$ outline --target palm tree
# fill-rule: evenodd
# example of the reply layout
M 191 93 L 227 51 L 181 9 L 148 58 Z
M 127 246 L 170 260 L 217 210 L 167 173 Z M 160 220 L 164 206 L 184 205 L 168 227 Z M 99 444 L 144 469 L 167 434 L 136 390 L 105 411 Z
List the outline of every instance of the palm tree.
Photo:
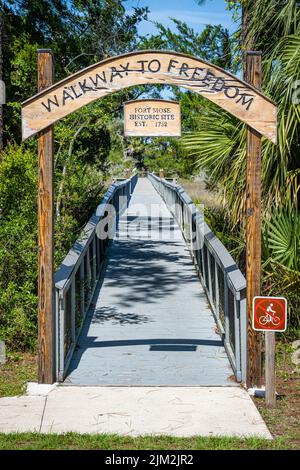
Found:
M 259 0 L 252 3 L 249 35 L 256 43 L 256 48 L 263 51 L 263 61 L 264 75 L 263 92 L 278 104 L 278 138 L 279 142 L 277 146 L 263 139 L 262 152 L 262 175 L 264 207 L 267 212 L 273 204 L 277 206 L 291 200 L 293 205 L 297 207 L 299 191 L 300 155 L 299 157 L 300 106 L 295 87 L 297 83 L 300 89 L 300 9 L 297 0 L 288 0 L 284 2 L 276 0 Z M 204 109 L 200 117 L 199 131 L 183 137 L 182 144 L 189 155 L 194 156 L 200 168 L 206 172 L 210 181 L 222 189 L 224 203 L 230 212 L 233 226 L 242 220 L 244 204 L 246 139 L 245 126 L 227 113 L 216 108 L 209 103 Z M 270 31 L 270 39 L 268 35 L 268 27 Z M 282 31 L 287 33 L 282 36 Z
M 262 188 L 264 224 L 265 262 L 267 285 L 269 289 L 278 289 L 278 283 L 273 282 L 279 272 L 284 272 L 285 285 L 290 294 L 291 285 L 295 287 L 298 283 L 290 280 L 297 278 L 300 282 L 300 266 L 292 261 L 299 257 L 299 210 L 298 206 L 300 198 L 300 2 L 296 0 L 249 0 L 239 2 L 247 13 L 247 25 L 238 33 L 243 42 L 240 46 L 240 55 L 244 44 L 251 44 L 251 48 L 263 51 L 263 92 L 278 104 L 278 146 L 263 138 L 262 145 Z M 230 222 L 230 229 L 236 231 L 237 226 L 242 239 L 245 231 L 244 222 L 246 168 L 246 138 L 245 125 L 239 122 L 225 111 L 221 111 L 209 103 L 204 107 L 197 127 L 199 131 L 183 136 L 181 143 L 187 154 L 194 157 L 199 168 L 206 173 L 209 182 L 219 188 L 222 194 L 224 209 Z M 294 306 L 294 313 L 299 317 Z

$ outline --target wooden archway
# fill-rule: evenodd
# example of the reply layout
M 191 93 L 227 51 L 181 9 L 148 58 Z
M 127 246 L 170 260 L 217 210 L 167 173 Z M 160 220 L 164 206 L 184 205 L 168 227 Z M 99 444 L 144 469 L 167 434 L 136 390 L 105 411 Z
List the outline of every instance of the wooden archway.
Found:
M 89 103 L 125 88 L 139 85 L 152 84 L 174 85 L 192 90 L 213 102 L 247 124 L 247 187 L 246 191 L 247 209 L 247 308 L 250 319 L 253 296 L 260 294 L 261 232 L 260 159 L 261 135 L 275 143 L 277 142 L 276 114 L 276 105 L 259 91 L 261 78 L 261 54 L 256 52 L 248 52 L 246 58 L 248 75 L 246 82 L 216 66 L 192 56 L 168 51 L 139 51 L 104 60 L 78 72 L 53 85 L 53 68 L 51 50 L 38 50 L 38 84 L 40 92 L 22 103 L 22 135 L 24 140 L 39 133 L 39 182 L 38 205 L 39 237 L 39 383 L 50 383 L 55 382 L 54 364 L 55 350 L 55 319 L 53 303 L 53 228 L 54 224 L 53 207 L 53 124 Z M 248 330 L 249 355 L 248 376 L 248 385 L 259 385 L 260 369 L 259 350 L 259 340 L 249 321 Z
M 109 94 L 131 86 L 150 84 L 160 84 L 180 86 L 192 90 L 210 100 L 242 121 L 275 143 L 276 139 L 276 107 L 274 103 L 252 86 L 220 68 L 202 60 L 185 54 L 163 51 L 139 51 L 104 60 L 70 76 L 24 102 L 22 106 L 22 131 L 24 140 L 85 105 Z

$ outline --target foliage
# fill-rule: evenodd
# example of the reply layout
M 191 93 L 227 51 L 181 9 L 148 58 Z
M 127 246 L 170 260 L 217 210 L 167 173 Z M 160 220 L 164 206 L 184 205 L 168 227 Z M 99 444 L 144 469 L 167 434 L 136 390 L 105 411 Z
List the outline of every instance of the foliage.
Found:
M 55 60 L 55 80 L 63 79 L 66 75 L 108 56 L 135 49 L 139 40 L 137 26 L 141 20 L 146 18 L 148 8 L 135 8 L 131 13 L 127 13 L 121 0 L 97 0 L 92 2 L 52 0 L 20 0 L 4 2 L 0 1 L 0 8 L 4 21 L 3 54 L 4 60 L 3 77 L 7 85 L 7 104 L 4 118 L 5 126 L 4 139 L 7 147 L 0 157 L 0 336 L 5 341 L 10 349 L 35 349 L 37 333 L 37 150 L 36 138 L 20 145 L 20 102 L 37 92 L 36 52 L 38 48 L 52 48 Z M 121 127 L 112 124 L 112 120 L 120 120 L 123 101 L 139 97 L 142 89 L 124 91 L 83 108 L 55 125 L 55 265 L 58 266 L 99 202 L 105 188 L 106 182 L 112 175 L 122 174 L 128 162 L 124 162 Z
M 0 224 L 0 337 L 6 341 L 11 348 L 34 348 L 36 333 L 36 316 L 37 294 L 36 284 L 37 272 L 37 230 L 36 203 L 37 181 L 36 161 L 30 152 L 14 145 L 6 149 L 2 154 L 0 164 L 0 205 L 1 209 Z
M 206 25 L 201 33 L 199 33 L 185 23 L 175 18 L 171 18 L 177 30 L 176 32 L 160 23 L 155 23 L 159 33 L 144 40 L 143 45 L 144 48 L 166 49 L 187 54 L 198 57 L 211 62 L 221 67 L 234 71 L 236 67 L 235 59 L 232 53 L 232 41 L 228 29 L 224 28 L 220 25 Z
M 36 52 L 38 48 L 52 48 L 55 60 L 55 79 L 58 80 L 108 56 L 117 54 L 138 48 L 139 37 L 137 33 L 137 25 L 147 17 L 148 8 L 133 8 L 131 13 L 126 12 L 123 0 L 96 0 L 89 2 L 78 0 L 72 0 L 67 2 L 60 0 L 23 0 L 4 2 L 0 0 L 0 10 L 3 14 L 4 22 L 3 79 L 7 85 L 6 89 L 8 106 L 5 107 L 5 129 L 4 136 L 6 141 L 14 139 L 20 140 L 20 123 L 19 112 L 20 102 L 35 94 L 37 89 Z M 119 94 L 119 105 L 125 95 Z M 117 100 L 113 97 L 112 102 Z
M 236 67 L 232 53 L 232 40 L 227 29 L 219 25 L 207 25 L 200 34 L 185 23 L 175 18 L 171 18 L 176 31 L 161 24 L 155 23 L 159 33 L 142 39 L 139 48 L 150 49 L 171 50 L 200 57 L 216 64 L 234 71 Z M 166 173 L 172 175 L 177 174 L 181 177 L 190 177 L 198 171 L 193 157 L 185 155 L 175 139 L 158 139 L 128 139 L 127 154 L 132 156 L 138 168 L 142 168 L 157 172 L 160 168 L 164 168 Z M 183 131 L 192 131 L 198 128 L 198 116 L 205 111 L 208 102 L 197 94 L 177 87 L 167 86 L 171 98 L 175 99 L 181 103 L 182 127 Z M 163 90 L 161 86 L 155 86 L 151 95 L 158 97 Z M 145 87 L 145 91 L 149 97 L 149 87 Z
M 246 149 L 244 145 L 245 139 L 245 127 L 235 118 L 219 108 L 218 111 L 212 103 L 206 109 L 199 117 L 199 131 L 192 133 L 186 133 L 181 141 L 182 146 L 188 156 L 193 158 L 198 168 L 205 171 L 209 184 L 222 188 L 223 200 L 223 205 L 226 216 L 231 223 L 231 227 L 235 227 L 243 218 L 246 171 Z
M 262 202 L 264 221 L 264 244 L 263 257 L 265 270 L 263 283 L 265 291 L 289 296 L 292 325 L 299 325 L 299 289 L 297 285 L 299 278 L 299 229 L 300 167 L 300 105 L 299 94 L 300 72 L 300 4 L 295 0 L 258 0 L 254 2 L 247 0 L 228 4 L 230 8 L 238 5 L 243 11 L 242 26 L 237 35 L 239 55 L 248 47 L 263 51 L 263 92 L 278 104 L 278 146 L 263 138 L 262 151 Z M 228 234 L 238 235 L 242 244 L 245 239 L 245 196 L 246 164 L 246 127 L 227 113 L 218 109 L 213 105 L 209 105 L 199 116 L 198 129 L 185 135 L 181 142 L 186 154 L 195 159 L 199 168 L 206 173 L 210 185 L 218 187 L 222 192 L 225 217 L 228 222 Z M 279 282 L 281 272 L 284 282 Z M 234 15 L 238 11 L 234 8 Z
M 263 265 L 263 289 L 266 295 L 279 296 L 283 296 L 287 298 L 288 304 L 288 328 L 286 336 L 293 338 L 294 337 L 299 337 L 300 325 L 299 308 L 300 310 L 300 272 L 290 268 L 272 258 L 268 258 Z
M 270 215 L 270 219 L 265 221 L 266 227 L 265 235 L 267 242 L 268 251 L 267 256 L 289 268 L 300 272 L 300 267 L 299 263 L 300 257 L 300 213 L 291 208 L 287 209 L 280 207 L 272 211 Z
M 262 150 L 262 185 L 264 202 L 263 206 L 268 212 L 272 205 L 285 205 L 289 199 L 295 208 L 298 202 L 299 192 L 299 168 L 300 164 L 299 149 L 299 129 L 300 105 L 298 100 L 293 98 L 298 94 L 294 86 L 299 86 L 300 72 L 299 62 L 300 54 L 299 42 L 300 10 L 296 1 L 292 0 L 283 2 L 262 0 L 255 2 L 249 2 L 251 20 L 249 28 L 249 36 L 252 42 L 255 38 L 256 47 L 264 52 L 264 92 L 278 104 L 278 146 L 264 140 Z M 245 160 L 246 138 L 245 127 L 238 124 L 236 120 L 223 111 L 221 112 L 212 105 L 207 112 L 200 115 L 199 131 L 183 139 L 183 144 L 189 153 L 198 158 L 198 165 L 206 171 L 212 182 L 222 186 L 224 193 L 224 202 L 231 213 L 234 225 L 243 219 L 245 185 L 238 183 L 236 176 L 240 175 L 240 181 L 245 181 Z M 216 165 L 211 165 L 215 159 Z

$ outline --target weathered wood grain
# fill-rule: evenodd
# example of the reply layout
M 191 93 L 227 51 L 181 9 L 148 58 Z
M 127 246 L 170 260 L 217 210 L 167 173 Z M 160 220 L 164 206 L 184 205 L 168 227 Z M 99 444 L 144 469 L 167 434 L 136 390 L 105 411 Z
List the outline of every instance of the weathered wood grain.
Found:
M 181 122 L 180 105 L 178 102 L 166 100 L 154 100 L 147 99 L 143 100 L 136 100 L 124 103 L 124 136 L 160 136 L 177 137 L 181 136 Z
M 39 133 L 38 142 L 38 242 L 39 246 L 38 259 L 38 331 L 39 353 L 38 376 L 39 383 L 53 383 L 55 378 L 54 373 L 54 322 L 53 291 L 54 287 L 53 236 L 54 215 L 53 210 L 54 201 L 53 178 L 53 126 L 51 126 Z M 53 83 L 53 67 L 51 51 L 42 50 L 38 52 L 38 89 L 43 90 Z
M 164 51 L 140 51 L 104 60 L 74 74 L 24 102 L 22 106 L 22 131 L 24 140 L 85 105 L 90 103 L 97 99 L 131 86 L 149 84 L 165 84 L 179 86 L 192 90 L 208 99 L 246 123 L 252 128 L 272 141 L 276 143 L 276 106 L 259 91 L 247 83 L 218 67 L 199 59 L 183 54 Z
M 247 303 L 248 325 L 248 367 L 247 382 L 248 386 L 261 386 L 261 334 L 252 328 L 252 302 L 254 297 L 260 295 L 261 269 L 261 136 L 255 129 L 247 128 L 247 171 L 246 194 L 247 228 L 247 240 L 246 259 L 247 271 L 246 275 L 247 283 Z M 249 52 L 246 56 L 247 81 L 259 89 L 261 85 L 261 53 Z

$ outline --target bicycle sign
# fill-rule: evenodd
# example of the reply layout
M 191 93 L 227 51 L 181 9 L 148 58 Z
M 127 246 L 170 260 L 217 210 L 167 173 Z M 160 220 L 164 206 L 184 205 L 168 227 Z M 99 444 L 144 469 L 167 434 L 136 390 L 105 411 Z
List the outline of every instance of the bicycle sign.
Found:
M 252 326 L 254 330 L 259 331 L 273 331 L 284 332 L 287 327 L 287 300 L 282 297 L 266 297 L 256 296 L 253 300 L 252 322 Z

